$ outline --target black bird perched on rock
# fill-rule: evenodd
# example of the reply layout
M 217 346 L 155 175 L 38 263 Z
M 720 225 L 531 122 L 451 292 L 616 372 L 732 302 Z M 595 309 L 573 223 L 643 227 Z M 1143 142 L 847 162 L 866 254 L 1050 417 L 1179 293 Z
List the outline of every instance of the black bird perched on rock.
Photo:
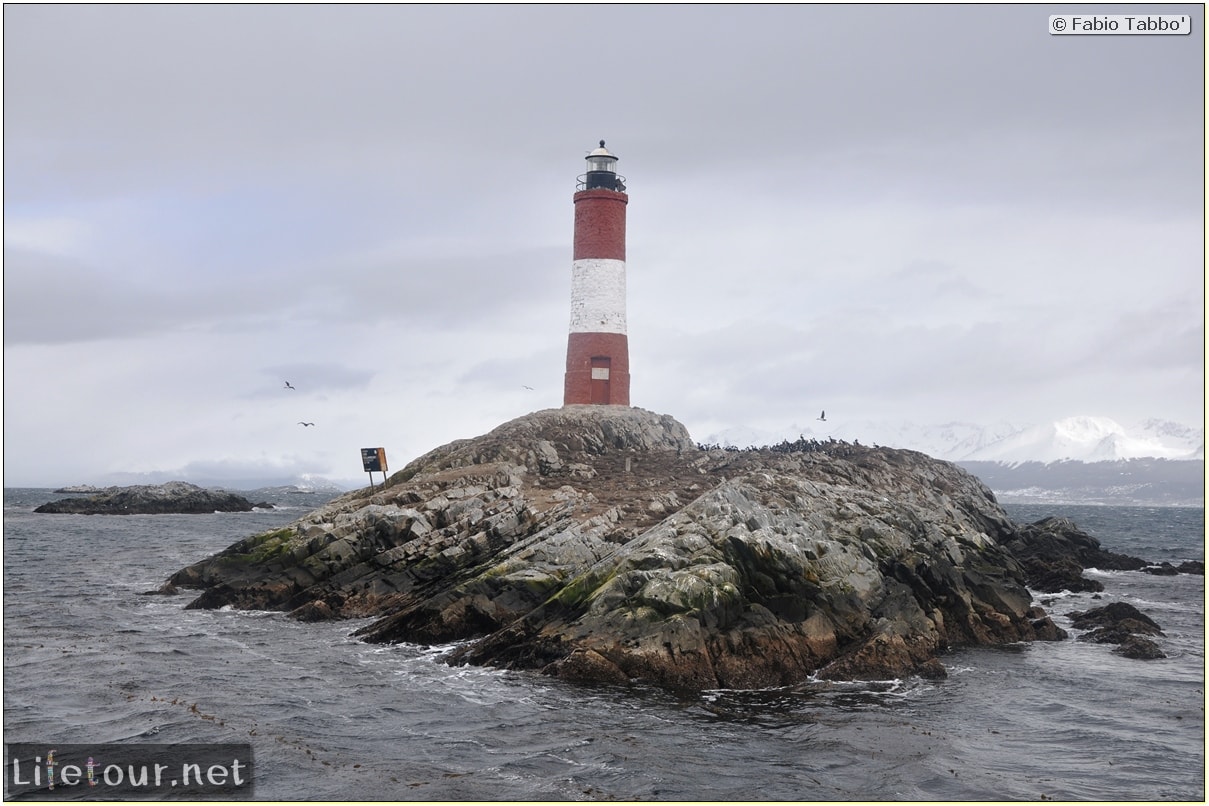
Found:
M 287 381 L 285 381 L 285 388 L 292 389 L 296 389 Z
M 313 426 L 315 424 L 312 422 L 305 422 L 299 421 L 299 424 L 303 425 L 305 427 Z

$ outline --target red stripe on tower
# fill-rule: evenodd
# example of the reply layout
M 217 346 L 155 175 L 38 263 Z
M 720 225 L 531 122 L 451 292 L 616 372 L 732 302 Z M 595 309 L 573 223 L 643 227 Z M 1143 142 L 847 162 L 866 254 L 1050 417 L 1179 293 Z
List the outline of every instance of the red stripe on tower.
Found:
M 630 378 L 625 308 L 625 232 L 627 196 L 623 178 L 616 173 L 617 158 L 606 149 L 603 141 L 587 156 L 588 170 L 579 180 L 574 198 L 574 246 L 572 272 L 571 310 L 564 391 L 564 405 L 583 404 L 629 405 Z

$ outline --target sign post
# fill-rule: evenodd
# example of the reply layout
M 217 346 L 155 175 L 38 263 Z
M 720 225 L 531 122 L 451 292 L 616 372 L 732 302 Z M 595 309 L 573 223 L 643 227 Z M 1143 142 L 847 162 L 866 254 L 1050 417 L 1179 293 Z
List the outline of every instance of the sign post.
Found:
M 364 470 L 369 474 L 371 489 L 374 485 L 373 480 L 373 472 L 383 472 L 383 479 L 385 484 L 387 468 L 387 462 L 384 448 L 378 448 L 365 448 L 361 449 L 361 455 Z

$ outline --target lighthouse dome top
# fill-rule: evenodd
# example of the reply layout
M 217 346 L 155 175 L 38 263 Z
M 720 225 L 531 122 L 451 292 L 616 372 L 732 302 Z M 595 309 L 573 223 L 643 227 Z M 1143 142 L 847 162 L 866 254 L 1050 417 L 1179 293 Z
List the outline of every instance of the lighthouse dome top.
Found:
M 600 139 L 598 148 L 592 150 L 586 158 L 590 160 L 594 158 L 603 157 L 610 158 L 614 160 L 618 159 L 615 155 L 611 154 L 605 146 L 605 141 Z

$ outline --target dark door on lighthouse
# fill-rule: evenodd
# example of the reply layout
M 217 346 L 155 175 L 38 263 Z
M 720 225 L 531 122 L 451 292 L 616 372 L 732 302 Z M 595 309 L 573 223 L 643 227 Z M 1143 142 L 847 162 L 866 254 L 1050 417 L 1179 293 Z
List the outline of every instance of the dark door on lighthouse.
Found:
M 591 404 L 610 404 L 610 357 L 594 356 L 591 360 Z

